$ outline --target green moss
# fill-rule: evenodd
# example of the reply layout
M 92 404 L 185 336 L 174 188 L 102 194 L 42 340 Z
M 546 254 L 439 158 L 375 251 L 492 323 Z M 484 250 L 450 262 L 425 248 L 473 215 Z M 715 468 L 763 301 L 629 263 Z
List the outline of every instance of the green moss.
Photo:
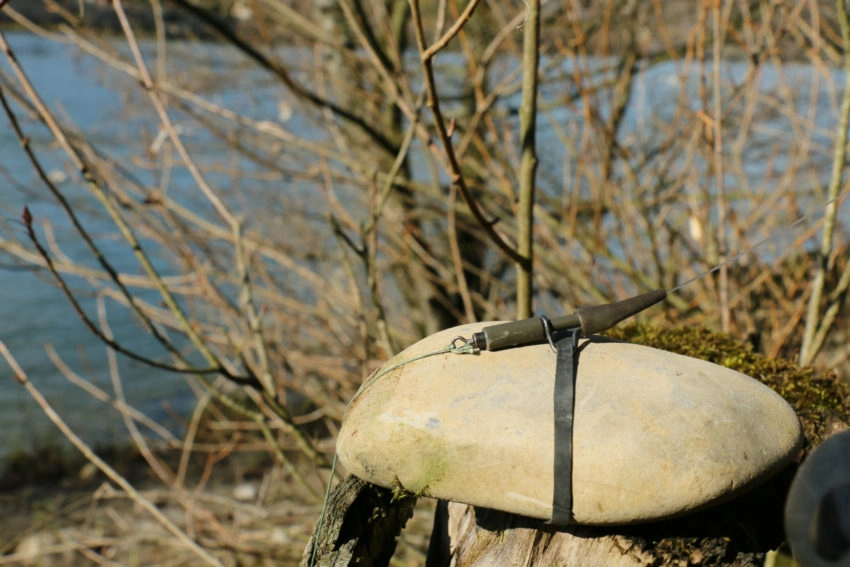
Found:
M 782 396 L 796 411 L 803 425 L 808 447 L 816 446 L 837 422 L 850 423 L 850 388 L 828 373 L 820 373 L 811 368 L 801 368 L 791 361 L 778 358 L 769 358 L 753 351 L 751 347 L 743 344 L 726 334 L 709 331 L 699 327 L 665 328 L 653 327 L 643 324 L 632 324 L 610 330 L 606 336 L 709 361 L 741 372 L 762 382 Z
M 407 489 L 401 484 L 400 480 L 396 477 L 393 484 L 391 499 L 391 503 L 399 502 L 409 498 L 416 498 L 419 496 L 417 494 Z

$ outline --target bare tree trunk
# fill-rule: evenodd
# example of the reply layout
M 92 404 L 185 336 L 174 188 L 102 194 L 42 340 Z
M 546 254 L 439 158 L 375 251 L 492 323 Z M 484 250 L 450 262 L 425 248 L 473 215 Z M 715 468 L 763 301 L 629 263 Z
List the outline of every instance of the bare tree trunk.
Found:
M 323 521 L 319 522 L 302 556 L 300 566 L 343 567 L 359 565 L 379 566 L 388 565 L 395 550 L 399 533 L 413 514 L 416 498 L 412 497 L 395 498 L 392 491 L 370 484 L 351 475 L 333 489 L 329 498 Z

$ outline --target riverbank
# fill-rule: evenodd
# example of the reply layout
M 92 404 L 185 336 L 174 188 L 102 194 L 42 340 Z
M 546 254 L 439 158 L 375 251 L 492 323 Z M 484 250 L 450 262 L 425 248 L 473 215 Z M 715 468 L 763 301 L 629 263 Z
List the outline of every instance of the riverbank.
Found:
M 262 565 L 269 561 L 279 564 L 295 564 L 300 557 L 318 513 L 319 503 L 305 499 L 263 452 L 235 451 L 211 465 L 207 455 L 193 454 L 183 482 L 158 480 L 135 446 L 120 447 L 101 447 L 95 451 L 135 488 L 137 495 L 127 494 L 73 450 L 58 447 L 41 449 L 31 454 L 18 453 L 9 459 L 0 478 L 0 555 L 4 564 L 79 565 L 105 559 L 125 565 L 159 565 L 183 556 L 189 564 L 197 564 L 197 558 L 143 504 L 151 503 L 168 521 L 194 535 L 197 541 L 214 550 L 226 542 L 227 551 L 211 552 L 226 564 Z M 179 471 L 180 452 L 157 450 L 156 457 L 164 471 Z
M 138 495 L 132 498 L 98 475 L 85 479 L 79 475 L 55 484 L 38 484 L 0 492 L 0 555 L 4 564 L 52 566 L 87 565 L 105 560 L 123 565 L 154 565 L 170 563 L 179 557 L 187 564 L 199 564 L 199 559 L 160 521 L 141 505 L 143 501 L 150 503 L 169 521 L 192 536 L 225 564 L 258 565 L 295 565 L 300 557 L 319 512 L 319 505 L 282 494 L 271 494 L 271 483 L 262 478 L 248 478 L 240 482 L 218 475 L 197 492 L 193 484 L 182 490 L 167 487 L 149 478 L 138 479 L 133 483 Z
M 106 36 L 122 34 L 120 24 L 110 3 L 80 2 L 60 2 L 54 8 L 41 1 L 19 2 L 12 0 L 9 5 L 17 14 L 5 10 L 0 12 L 0 27 L 7 29 L 27 29 L 28 25 L 25 20 L 47 29 L 56 29 L 70 21 L 78 22 L 84 28 L 93 29 Z M 209 41 L 219 39 L 208 26 L 187 14 L 184 10 L 169 5 L 162 8 L 161 22 L 167 36 L 176 39 L 195 39 Z M 157 28 L 156 17 L 149 2 L 140 2 L 132 1 L 123 3 L 123 7 L 136 32 L 142 36 L 153 35 Z M 229 15 L 224 2 L 206 2 L 212 13 L 234 27 L 241 23 L 240 19 Z
M 9 6 L 29 22 L 47 29 L 55 29 L 72 21 L 87 29 L 96 30 L 104 36 L 123 35 L 120 24 L 110 3 L 102 3 L 89 0 L 61 0 L 50 4 L 40 1 L 19 2 L 11 0 Z M 159 23 L 150 3 L 137 0 L 126 0 L 121 4 L 137 35 L 144 37 L 156 35 L 159 24 L 168 39 L 222 40 L 221 35 L 196 15 L 172 3 L 163 3 Z M 257 16 L 251 4 L 244 0 L 204 0 L 193 3 L 226 29 L 241 37 L 260 37 L 275 41 L 298 42 L 297 34 L 276 22 Z M 637 34 L 640 47 L 653 59 L 671 47 L 682 52 L 695 18 L 692 3 L 680 0 L 666 4 L 656 24 L 661 23 L 666 29 L 664 41 L 656 34 L 647 32 Z M 613 22 L 604 40 L 608 43 L 603 47 L 597 45 L 592 34 L 586 47 L 589 54 L 607 55 L 633 47 L 630 38 L 635 22 Z M 557 15 L 561 7 L 558 2 L 548 2 L 542 6 L 542 18 L 541 37 L 544 44 L 559 45 L 576 33 L 573 29 L 567 33 Z M 491 34 L 497 24 L 484 6 L 478 9 L 479 17 L 470 24 L 468 32 Z M 16 15 L 0 11 L 0 28 L 15 29 L 28 29 L 29 25 Z M 298 13 L 308 15 L 316 9 L 311 2 L 290 0 L 284 4 Z M 432 16 L 427 5 L 424 9 L 430 29 Z M 591 10 L 583 16 L 590 21 L 597 17 Z
M 90 465 L 68 453 L 60 465 L 55 455 L 49 458 L 68 474 L 19 483 L 14 489 L 0 489 L 0 560 L 2 564 L 52 566 L 88 565 L 105 561 L 120 565 L 200 564 L 200 559 L 141 504 L 143 500 L 152 504 L 166 519 L 186 533 L 223 564 L 249 566 L 294 565 L 299 562 L 321 511 L 321 501 L 306 496 L 299 486 L 269 460 L 261 467 L 256 455 L 234 454 L 217 463 L 214 474 L 205 475 L 203 470 L 194 470 L 182 488 L 175 485 L 167 486 L 152 477 L 148 468 L 135 449 L 128 448 L 115 456 L 124 462 L 116 465 L 138 492 L 137 499 L 118 489 Z M 433 518 L 434 501 L 422 499 L 402 539 L 396 556 L 405 566 L 423 566 Z
M 580 13 L 582 34 L 564 20 L 563 6 L 560 2 L 550 1 L 541 6 L 541 42 L 558 50 L 581 39 L 582 49 L 588 55 L 605 56 L 621 54 L 638 49 L 643 56 L 655 61 L 683 56 L 699 17 L 691 1 L 676 0 L 666 2 L 660 14 L 646 9 L 640 11 L 637 24 L 632 17 L 622 21 L 614 20 L 606 23 L 610 28 L 603 34 L 593 33 L 603 15 L 600 8 L 587 6 Z M 19 2 L 11 0 L 9 5 L 26 20 L 47 29 L 55 29 L 72 21 L 87 29 L 95 30 L 104 35 L 124 35 L 110 2 L 103 3 L 90 0 L 61 0 L 48 4 L 41 1 Z M 221 32 L 186 9 L 172 3 L 163 3 L 159 16 L 153 11 L 149 2 L 134 0 L 125 0 L 122 5 L 137 34 L 142 37 L 155 35 L 161 29 L 169 39 L 215 41 L 222 40 Z M 252 38 L 262 37 L 265 41 L 299 43 L 299 33 L 276 20 L 262 15 L 262 10 L 246 0 L 201 0 L 192 3 L 224 29 L 239 37 Z M 466 28 L 469 34 L 491 35 L 506 15 L 501 13 L 497 19 L 485 4 Z M 313 3 L 299 0 L 289 0 L 284 3 L 294 12 L 308 17 L 317 10 Z M 26 29 L 30 26 L 17 17 L 0 11 L 0 28 Z M 753 55 L 725 46 L 724 59 L 739 59 Z M 432 27 L 435 14 L 431 13 L 432 7 L 423 6 L 428 30 Z M 827 6 L 823 12 L 828 20 L 830 12 Z M 407 36 L 413 37 L 412 27 Z
M 582 47 L 590 55 L 612 55 L 636 48 L 652 60 L 683 55 L 700 16 L 693 3 L 685 0 L 664 2 L 663 10 L 657 11 L 648 7 L 639 11 L 638 21 L 609 21 L 610 29 L 599 39 L 592 33 L 580 39 L 589 41 Z M 48 4 L 39 0 L 25 2 L 10 0 L 9 6 L 36 25 L 51 29 L 71 21 L 79 22 L 82 26 L 109 35 L 123 34 L 111 3 L 91 0 L 59 0 Z M 256 9 L 263 10 L 247 0 L 198 0 L 192 3 L 225 27 L 243 37 L 262 37 L 267 40 L 297 41 L 297 36 L 274 20 L 257 16 Z M 175 39 L 221 40 L 220 34 L 187 10 L 169 2 L 161 5 L 160 21 L 168 38 Z M 551 0 L 541 5 L 541 37 L 544 44 L 555 45 L 576 42 L 577 31 L 563 21 L 562 3 Z M 137 34 L 151 36 L 157 32 L 157 18 L 149 2 L 137 0 L 123 0 L 122 5 Z M 832 45 L 834 38 L 828 34 L 838 28 L 833 1 L 819 0 L 818 13 L 823 31 L 822 41 Z M 479 18 L 469 26 L 468 32 L 474 34 L 478 30 L 488 34 L 499 25 L 485 4 L 478 9 Z M 796 59 L 805 55 L 799 51 L 799 38 L 781 37 L 775 38 L 784 58 Z M 582 9 L 580 16 L 588 28 L 587 33 L 596 28 L 603 9 L 588 5 Z M 288 0 L 283 3 L 296 13 L 309 16 L 316 8 L 313 3 L 301 0 Z M 757 54 L 741 52 L 728 45 L 724 47 L 724 59 L 753 57 Z M 0 11 L 0 28 L 23 28 L 16 19 Z M 741 28 L 745 21 L 733 16 L 732 27 Z M 433 14 L 429 14 L 430 7 L 424 6 L 429 30 Z M 751 14 L 756 20 L 763 15 Z

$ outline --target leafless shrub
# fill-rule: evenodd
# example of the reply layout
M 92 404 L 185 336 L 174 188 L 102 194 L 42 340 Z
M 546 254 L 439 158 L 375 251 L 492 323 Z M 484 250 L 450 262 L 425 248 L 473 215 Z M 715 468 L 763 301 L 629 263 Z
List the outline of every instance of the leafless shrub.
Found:
M 530 46 L 540 55 L 539 85 L 522 87 L 533 63 L 521 39 L 532 23 L 523 3 L 447 1 L 423 6 L 406 0 L 287 3 L 257 0 L 240 7 L 249 22 L 234 26 L 225 11 L 178 0 L 167 5 L 217 40 L 222 66 L 203 56 L 204 44 L 172 42 L 160 1 L 148 4 L 153 36 L 141 42 L 120 0 L 108 12 L 121 39 L 104 40 L 72 10 L 44 0 L 58 22 L 48 32 L 7 4 L 5 13 L 30 30 L 100 62 L 105 80 L 126 88 L 127 119 L 142 127 L 121 149 L 100 147 L 92 135 L 41 99 L 5 39 L 0 40 L 10 70 L 0 75 L 3 108 L 39 181 L 27 192 L 59 203 L 88 250 L 86 259 L 65 253 L 48 220 L 24 214 L 25 233 L 12 226 L 0 242 L 6 256 L 50 271 L 89 326 L 118 356 L 134 356 L 161 370 L 191 376 L 198 382 L 198 406 L 181 440 L 164 431 L 155 443 L 135 428 L 144 418 L 119 397 L 105 399 L 120 413 L 152 472 L 187 514 L 199 503 L 217 461 L 246 448 L 266 451 L 299 497 L 318 506 L 333 448 L 333 434 L 355 389 L 380 362 L 424 334 L 465 321 L 525 316 L 533 308 L 556 313 L 654 288 L 677 289 L 657 319 L 722 328 L 773 355 L 793 356 L 806 343 L 803 360 L 810 363 L 825 344 L 846 344 L 847 241 L 840 224 L 815 248 L 820 207 L 831 200 L 826 222 L 840 221 L 844 144 L 847 98 L 833 66 L 845 63 L 846 16 L 815 3 L 624 3 L 543 2 L 540 35 Z M 130 312 L 161 347 L 159 356 L 140 355 L 126 337 L 112 337 L 104 312 L 117 306 Z M 34 122 L 46 127 L 74 181 L 73 188 L 58 187 L 43 166 L 46 144 L 32 144 Z M 204 534 L 177 527 L 169 532 L 202 558 L 235 535 L 220 522 Z M 537 147 L 523 157 L 521 111 L 537 89 Z M 105 253 L 105 225 L 137 264 L 118 269 L 112 244 Z M 98 318 L 67 282 L 80 277 L 97 296 Z M 805 341 L 799 327 L 806 320 L 823 329 Z M 197 476 L 188 473 L 193 454 L 206 463 Z M 225 512 L 207 506 L 211 523 Z M 172 468 L 162 451 L 179 455 Z

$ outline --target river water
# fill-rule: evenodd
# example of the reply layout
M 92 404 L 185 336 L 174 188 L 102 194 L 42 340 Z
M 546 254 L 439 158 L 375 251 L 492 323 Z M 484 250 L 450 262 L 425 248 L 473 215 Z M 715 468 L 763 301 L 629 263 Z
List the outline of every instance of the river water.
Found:
M 105 348 L 90 335 L 56 285 L 43 275 L 12 265 L 0 253 L 0 336 L 36 385 L 84 438 L 90 441 L 114 441 L 124 438 L 117 415 L 68 382 L 47 356 L 46 345 L 50 345 L 74 371 L 111 392 L 109 362 Z M 127 119 L 124 83 L 104 80 L 99 63 L 72 48 L 16 31 L 6 36 L 46 103 L 72 120 L 76 126 L 120 161 L 122 141 L 138 137 L 143 129 L 151 127 L 146 118 Z M 18 219 L 25 204 L 37 219 L 51 220 L 63 250 L 72 257 L 84 256 L 80 241 L 72 236 L 66 219 L 54 202 L 32 188 L 40 186 L 5 118 L 0 121 L 0 213 L 4 230 L 26 243 L 25 231 Z M 117 363 L 129 401 L 142 411 L 179 429 L 173 416 L 185 416 L 193 404 L 193 394 L 183 378 L 156 371 L 120 356 Z M 0 455 L 57 440 L 59 436 L 6 367 L 0 362 Z M 652 120 L 670 120 L 668 115 L 681 91 L 680 76 L 675 61 L 649 67 L 641 74 L 621 135 L 633 139 L 652 135 Z M 278 115 L 281 110 L 279 94 L 265 93 L 259 78 L 236 69 L 231 82 L 207 84 L 208 94 L 229 105 L 251 109 L 258 117 Z M 563 124 L 581 120 L 581 112 L 564 108 L 547 109 L 540 133 L 542 190 L 550 191 L 565 178 L 570 161 L 564 159 L 564 143 L 557 132 L 546 126 L 546 120 Z M 220 68 L 229 65 L 233 56 L 213 44 L 182 51 L 185 61 L 171 64 L 199 69 L 205 65 Z M 143 352 L 154 347 L 145 333 L 123 313 L 109 320 L 116 335 L 133 336 L 133 348 Z M 807 109 L 807 85 L 811 83 L 812 70 L 803 65 L 783 68 L 785 82 L 799 87 L 800 113 Z M 48 166 L 54 167 L 57 178 L 64 176 L 44 130 L 25 120 L 25 125 Z M 823 126 L 823 134 L 814 140 L 828 148 L 829 128 L 834 117 L 835 101 L 821 93 L 816 121 Z M 755 182 L 765 176 L 768 160 L 775 169 L 777 162 L 775 154 L 749 163 L 746 172 Z M 106 240 L 101 243 L 119 267 L 133 265 L 133 259 Z M 723 71 L 731 81 L 747 72 L 744 63 L 728 63 Z M 775 88 L 778 75 L 766 67 L 762 81 L 765 92 Z M 772 140 L 786 127 L 779 116 L 764 135 Z M 685 90 L 697 105 L 699 82 L 695 76 Z M 207 159 L 223 158 L 226 147 L 210 145 Z M 557 82 L 543 90 L 544 99 L 560 95 Z M 842 85 L 844 76 L 836 70 L 830 78 Z M 297 115 L 286 127 L 299 131 Z M 304 136 L 312 136 L 309 123 L 301 126 Z M 73 182 L 61 185 L 73 195 Z M 516 106 L 516 100 L 506 100 L 507 107 Z M 789 129 L 787 145 L 795 143 Z M 0 62 L 0 70 L 8 72 L 5 62 Z M 813 182 L 826 176 L 814 174 Z M 97 221 L 91 227 L 97 235 Z
M 89 442 L 112 442 L 125 439 L 118 415 L 69 382 L 47 355 L 48 344 L 75 373 L 112 393 L 107 351 L 89 332 L 55 283 L 47 275 L 14 266 L 3 256 L 0 271 L 0 336 L 32 381 L 80 435 Z M 7 39 L 46 104 L 72 119 L 79 129 L 90 133 L 96 143 L 120 159 L 122 142 L 140 125 L 126 121 L 120 84 L 105 86 L 97 63 L 69 47 L 24 33 L 7 33 Z M 29 207 L 37 223 L 48 219 L 64 252 L 74 259 L 87 257 L 80 239 L 75 237 L 63 212 L 45 193 L 5 117 L 0 122 L 0 212 L 6 233 L 28 243 L 20 217 L 24 206 Z M 0 455 L 37 446 L 63 444 L 58 433 L 21 385 L 15 383 L 5 363 L 0 363 Z M 145 413 L 178 429 L 174 416 L 185 417 L 192 406 L 192 392 L 182 377 L 160 373 L 126 358 L 117 357 L 117 366 L 128 401 Z M 74 197 L 73 184 L 69 182 L 54 147 L 44 143 L 49 133 L 19 114 L 41 157 L 61 187 Z M 132 347 L 145 353 L 153 347 L 145 333 L 124 314 L 109 320 L 115 336 L 134 336 Z M 133 262 L 118 244 L 104 238 L 98 242 L 121 270 Z M 83 303 L 93 315 L 91 297 L 83 296 Z M 92 227 L 96 238 L 99 230 L 97 222 Z M 86 289 L 71 277 L 78 290 Z M 10 70 L 3 60 L 0 71 Z
M 90 333 L 50 276 L 19 266 L 0 250 L 0 337 L 36 386 L 81 437 L 92 443 L 121 441 L 127 437 L 118 414 L 68 381 L 47 354 L 51 348 L 70 370 L 108 392 L 113 394 L 112 374 L 119 374 L 128 403 L 178 433 L 197 399 L 184 377 L 156 370 L 119 355 L 112 373 L 106 348 Z M 21 65 L 46 104 L 85 135 L 101 151 L 128 168 L 141 183 L 156 185 L 156 179 L 142 168 L 132 168 L 128 147 L 137 148 L 140 135 L 153 141 L 160 132 L 146 100 L 127 94 L 137 90 L 131 79 L 105 71 L 103 64 L 71 45 L 54 42 L 23 32 L 4 34 Z M 171 70 L 195 73 L 208 99 L 227 107 L 238 107 L 243 114 L 256 119 L 282 116 L 288 127 L 307 139 L 316 138 L 315 129 L 298 115 L 291 116 L 275 85 L 256 70 L 244 68 L 244 60 L 218 44 L 176 43 L 169 48 Z M 85 266 L 99 267 L 71 226 L 69 219 L 40 182 L 4 115 L 0 123 L 0 226 L 6 235 L 31 247 L 20 219 L 24 205 L 29 208 L 41 234 L 47 221 L 63 254 Z M 0 362 L 0 457 L 18 450 L 64 442 L 22 386 L 16 383 L 4 362 Z M 82 209 L 92 203 L 45 129 L 21 111 L 17 115 L 44 165 L 66 196 Z M 138 265 L 112 224 L 84 212 L 85 225 L 118 272 L 140 273 Z M 143 355 L 162 356 L 162 350 L 129 315 L 126 309 L 106 303 L 110 328 L 118 340 Z M 184 130 L 183 136 L 194 141 L 194 158 L 203 164 L 229 162 L 227 142 Z M 69 280 L 89 317 L 96 318 L 96 305 L 89 285 L 71 276 Z M 194 185 L 185 170 L 174 169 L 171 188 Z M 241 195 L 267 190 L 261 180 L 245 181 Z M 207 179 L 224 187 L 231 180 L 209 168 Z M 150 42 L 141 42 L 148 57 L 156 47 Z M 0 61 L 0 72 L 11 72 L 6 60 Z M 121 41 L 110 46 L 127 51 Z M 300 190 L 297 183 L 287 185 L 293 191 Z

